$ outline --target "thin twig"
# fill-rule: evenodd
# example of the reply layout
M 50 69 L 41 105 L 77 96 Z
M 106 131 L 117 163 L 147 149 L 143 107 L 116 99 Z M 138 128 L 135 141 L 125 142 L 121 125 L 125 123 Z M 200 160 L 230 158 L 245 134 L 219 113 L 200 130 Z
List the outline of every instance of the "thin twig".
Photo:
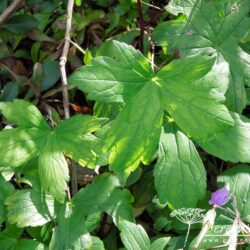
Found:
M 163 9 L 157 6 L 147 3 L 143 1 L 142 0 L 142 4 L 149 6 L 149 7 L 154 8 L 158 10 L 163 10 Z
M 70 43 L 74 46 L 83 54 L 87 53 L 86 52 L 86 51 L 82 49 L 79 45 L 70 39 Z
M 142 53 L 144 52 L 144 35 L 145 27 L 144 23 L 143 14 L 141 2 L 141 0 L 137 0 L 137 7 L 139 20 L 140 32 L 139 48 Z
M 6 22 L 10 16 L 14 13 L 19 9 L 21 5 L 24 0 L 14 0 L 3 12 L 0 16 L 0 26 Z
M 70 117 L 69 106 L 69 102 L 67 84 L 67 80 L 66 67 L 67 59 L 70 43 L 70 34 L 72 22 L 72 15 L 74 3 L 74 0 L 70 0 L 68 1 L 67 10 L 67 14 L 66 27 L 64 43 L 62 54 L 60 58 L 60 64 L 61 76 L 62 84 L 63 104 L 65 116 L 65 119 L 68 119 Z M 71 185 L 72 197 L 77 191 L 77 180 L 76 182 L 77 169 L 71 165 L 71 170 L 72 168 L 71 177 Z M 68 192 L 68 196 L 70 197 L 69 190 Z
M 69 104 L 67 87 L 67 83 L 66 66 L 68 53 L 69 49 L 70 41 L 70 35 L 72 20 L 72 15 L 74 3 L 74 0 L 70 0 L 68 1 L 67 14 L 66 29 L 65 33 L 64 44 L 63 48 L 62 55 L 60 58 L 60 64 L 61 76 L 63 91 L 63 103 L 65 115 L 65 119 L 67 119 L 70 117 L 69 108 Z

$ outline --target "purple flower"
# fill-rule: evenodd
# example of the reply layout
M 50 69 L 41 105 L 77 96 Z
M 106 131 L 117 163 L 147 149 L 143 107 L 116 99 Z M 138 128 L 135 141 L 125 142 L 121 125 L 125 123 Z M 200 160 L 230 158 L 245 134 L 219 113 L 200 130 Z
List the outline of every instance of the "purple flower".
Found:
M 222 206 L 224 205 L 230 200 L 231 196 L 229 190 L 229 188 L 226 184 L 223 188 L 219 189 L 212 193 L 211 198 L 209 201 L 210 206 L 211 205 Z

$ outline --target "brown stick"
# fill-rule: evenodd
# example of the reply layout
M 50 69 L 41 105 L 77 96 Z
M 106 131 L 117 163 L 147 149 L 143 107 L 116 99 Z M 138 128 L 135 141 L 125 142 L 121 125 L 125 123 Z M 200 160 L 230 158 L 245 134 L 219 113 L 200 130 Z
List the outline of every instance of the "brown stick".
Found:
M 0 26 L 5 23 L 10 16 L 18 10 L 24 0 L 15 0 L 7 7 L 8 8 L 4 10 L 0 16 Z
M 63 97 L 63 104 L 65 115 L 65 119 L 67 119 L 70 117 L 69 108 L 68 92 L 67 87 L 67 78 L 66 69 L 67 57 L 69 49 L 70 41 L 70 35 L 72 20 L 72 11 L 73 13 L 74 0 L 70 0 L 68 1 L 67 12 L 66 30 L 65 33 L 64 44 L 63 48 L 62 55 L 60 58 L 60 64 L 61 76 L 63 91 L 62 89 Z
M 63 103 L 65 118 L 66 119 L 70 118 L 69 103 L 68 93 L 67 84 L 68 86 L 67 81 L 66 67 L 67 59 L 70 43 L 70 34 L 72 22 L 72 17 L 74 2 L 74 0 L 68 0 L 67 11 L 66 29 L 65 33 L 64 44 L 63 48 L 62 55 L 60 58 L 60 63 L 61 77 L 62 85 Z M 76 177 L 77 173 L 77 169 L 71 163 L 71 170 L 72 168 L 71 177 L 71 187 L 72 195 L 74 195 L 77 191 L 77 179 Z M 68 191 L 68 195 L 70 199 L 70 194 Z
M 137 0 L 137 7 L 139 20 L 140 32 L 139 48 L 142 53 L 144 52 L 144 35 L 145 27 L 144 22 L 142 9 L 141 0 Z

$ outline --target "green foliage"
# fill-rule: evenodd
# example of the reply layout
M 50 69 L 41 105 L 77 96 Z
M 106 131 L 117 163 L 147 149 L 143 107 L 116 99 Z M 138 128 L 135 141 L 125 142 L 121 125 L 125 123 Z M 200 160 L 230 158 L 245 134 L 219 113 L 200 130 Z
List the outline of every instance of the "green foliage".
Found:
M 146 60 L 138 51 L 122 43 L 116 42 L 109 44 L 109 48 L 105 57 L 98 57 L 94 59 L 92 64 L 81 68 L 70 77 L 69 82 L 79 86 L 81 90 L 89 92 L 90 98 L 111 103 L 119 101 L 127 101 L 126 105 L 113 122 L 110 129 L 102 138 L 103 150 L 111 152 L 109 160 L 110 168 L 119 174 L 124 172 L 126 176 L 138 166 L 141 160 L 144 164 L 148 164 L 152 158 L 159 140 L 160 128 L 162 124 L 163 108 L 170 113 L 178 125 L 187 133 L 198 139 L 203 140 L 216 132 L 220 132 L 231 126 L 232 120 L 230 114 L 222 103 L 223 99 L 223 95 L 215 91 L 210 93 L 205 86 L 194 85 L 194 82 L 206 74 L 211 68 L 214 62 L 212 58 L 202 57 L 182 59 L 171 63 L 153 75 L 149 65 Z M 114 65 L 123 65 L 124 55 L 130 63 L 128 66 L 130 74 L 120 68 L 120 74 L 114 74 Z M 105 61 L 105 65 L 110 65 L 106 72 L 102 67 L 102 73 L 101 78 L 98 72 L 99 66 L 96 62 L 100 63 Z M 147 79 L 141 82 L 140 78 L 145 68 L 148 75 Z M 131 77 L 133 76 L 132 80 L 123 82 L 118 79 L 123 76 L 125 80 L 127 76 Z M 136 85 L 136 89 L 129 87 L 134 83 L 140 82 L 140 89 Z M 114 90 L 110 82 L 114 84 L 118 82 L 119 89 Z M 96 89 L 96 83 L 97 79 L 102 89 Z M 113 92 L 117 93 L 110 98 L 106 95 Z M 114 61 L 114 53 L 115 54 L 116 64 Z M 118 93 L 118 97 L 113 99 Z M 136 143 L 131 143 L 135 139 Z M 121 99 L 119 96 L 125 96 Z M 112 76 L 110 73 L 112 68 Z M 143 126 L 144 130 L 140 130 Z
M 94 156 L 91 151 L 90 146 L 94 138 L 84 140 L 83 134 L 95 131 L 102 124 L 104 120 L 88 116 L 79 115 L 61 124 L 54 130 L 50 128 L 36 107 L 22 100 L 16 100 L 12 103 L 1 103 L 0 108 L 4 116 L 15 124 L 20 126 L 19 128 L 7 129 L 0 133 L 0 144 L 2 149 L 1 154 L 4 160 L 0 163 L 4 166 L 16 168 L 26 163 L 33 158 L 38 158 L 38 168 L 42 186 L 46 192 L 47 190 L 60 201 L 64 201 L 65 191 L 67 189 L 68 173 L 67 162 L 63 153 L 70 156 L 81 164 L 93 166 Z M 71 128 L 78 127 L 84 124 L 81 128 L 73 131 L 76 133 L 74 138 L 78 140 L 76 145 L 68 137 L 72 137 Z M 23 113 L 24 109 L 28 112 Z M 79 151 L 77 146 L 79 146 Z
M 240 1 L 199 1 L 172 1 L 169 7 L 175 14 L 182 13 L 188 18 L 185 21 L 175 20 L 162 23 L 155 29 L 153 37 L 159 45 L 168 46 L 170 51 L 174 48 L 178 48 L 182 57 L 191 56 L 199 54 L 215 55 L 217 62 L 225 61 L 229 66 L 230 81 L 227 93 L 227 106 L 233 111 L 240 112 L 246 107 L 246 96 L 244 84 L 249 85 L 249 74 L 250 60 L 249 55 L 240 48 L 238 44 L 239 40 L 246 35 L 249 27 L 249 19 L 248 15 L 250 7 L 248 0 Z
M 153 73 L 147 61 L 140 52 L 136 50 L 131 46 L 114 41 L 106 44 L 100 51 L 100 57 L 94 58 L 91 62 L 91 64 L 80 68 L 69 78 L 69 82 L 79 87 L 83 91 L 89 93 L 88 98 L 94 100 L 108 103 L 112 103 L 116 102 L 120 103 L 127 102 L 132 97 L 148 82 L 150 82 Z
M 86 244 L 86 238 L 89 232 L 93 230 L 98 222 L 99 217 L 101 212 L 106 212 L 112 216 L 116 224 L 119 224 L 119 220 L 122 219 L 133 220 L 131 202 L 132 202 L 132 198 L 128 191 L 119 189 L 119 183 L 117 178 L 109 174 L 104 174 L 97 177 L 94 183 L 79 191 L 72 200 L 72 204 L 67 204 L 60 209 L 58 225 L 54 231 L 50 247 L 53 249 L 67 249 L 73 247 L 73 249 L 79 249 L 82 245 Z M 74 226 L 80 223 L 81 227 Z M 90 247 L 92 244 L 90 238 L 90 240 Z

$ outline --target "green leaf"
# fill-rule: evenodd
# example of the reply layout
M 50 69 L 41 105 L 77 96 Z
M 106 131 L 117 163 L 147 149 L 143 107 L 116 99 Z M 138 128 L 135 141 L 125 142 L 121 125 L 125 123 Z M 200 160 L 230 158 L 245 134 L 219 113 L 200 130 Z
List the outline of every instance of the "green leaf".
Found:
M 3 114 L 10 120 L 21 127 L 20 128 L 10 129 L 6 129 L 0 133 L 0 145 L 3 150 L 0 151 L 0 157 L 2 157 L 1 165 L 5 167 L 18 167 L 32 159 L 38 157 L 38 166 L 41 183 L 44 190 L 49 192 L 60 201 L 64 200 L 65 194 L 67 187 L 67 182 L 69 178 L 67 162 L 63 154 L 70 156 L 84 165 L 89 165 L 94 166 L 95 158 L 91 150 L 91 146 L 95 137 L 88 134 L 99 128 L 106 119 L 98 119 L 94 117 L 87 116 L 85 117 L 81 115 L 73 117 L 65 122 L 60 124 L 56 129 L 52 130 L 48 125 L 38 110 L 32 105 L 24 101 L 17 100 L 12 103 L 1 103 L 0 108 Z M 29 111 L 31 112 L 23 112 L 23 110 Z
M 47 250 L 48 248 L 41 243 L 33 239 L 32 240 L 26 239 L 19 239 L 21 235 L 23 230 L 15 227 L 16 226 L 7 226 L 7 229 L 6 229 L 0 233 L 0 243 L 1 249 L 8 250 L 25 250 L 29 249 L 36 250 Z
M 101 137 L 99 145 L 95 149 L 96 154 L 101 157 L 105 153 L 110 153 L 109 159 L 110 169 L 119 175 L 120 180 L 124 181 L 128 175 L 138 167 L 139 163 L 149 164 L 155 152 L 159 140 L 160 128 L 162 124 L 163 108 L 171 115 L 177 124 L 183 131 L 197 140 L 202 140 L 227 129 L 234 125 L 234 121 L 226 107 L 222 104 L 225 100 L 224 93 L 226 86 L 226 77 L 221 76 L 220 70 L 226 75 L 225 69 L 220 69 L 226 65 L 222 63 L 218 64 L 218 68 L 214 66 L 214 59 L 210 57 L 204 57 L 200 56 L 182 59 L 172 62 L 155 74 L 153 74 L 147 61 L 141 54 L 132 47 L 120 42 L 113 41 L 104 45 L 103 49 L 98 52 L 107 57 L 99 57 L 95 58 L 92 65 L 85 66 L 71 76 L 72 84 L 74 79 L 81 79 L 78 85 L 80 89 L 89 93 L 89 98 L 99 101 L 106 102 L 121 102 L 125 100 L 126 104 L 111 125 L 110 129 Z M 146 76 L 146 80 L 140 81 L 140 87 L 135 89 L 130 86 L 128 89 L 128 84 L 138 84 L 132 79 L 126 78 L 135 75 L 142 77 Z M 120 90 L 109 91 L 106 87 L 111 86 Z M 200 79 L 204 77 L 207 86 Z M 223 85 L 219 86 L 218 81 L 222 80 Z M 118 73 L 113 73 L 119 65 Z M 126 69 L 126 71 L 120 67 L 123 65 Z M 89 76 L 95 81 L 89 81 Z M 108 67 L 108 73 L 104 70 Z M 123 83 L 121 80 L 127 79 Z M 116 95 L 119 91 L 119 97 Z
M 9 31 L 10 31 L 16 34 L 23 34 L 29 31 L 34 28 L 38 25 L 38 21 L 32 16 L 27 14 L 17 14 L 13 16 L 3 25 L 1 26 L 3 27 Z
M 94 229 L 92 225 L 96 225 L 96 216 L 99 216 L 101 212 L 106 212 L 115 218 L 115 222 L 117 222 L 121 219 L 133 220 L 131 203 L 132 201 L 132 196 L 128 191 L 119 189 L 119 184 L 118 180 L 115 176 L 106 173 L 97 177 L 93 183 L 80 190 L 74 197 L 71 205 L 66 205 L 60 212 L 58 225 L 54 231 L 50 247 L 53 249 L 67 249 L 73 246 L 76 247 L 72 249 L 79 249 L 82 240 L 81 237 Z
M 141 161 L 146 164 L 149 164 L 156 150 L 158 144 L 163 115 L 163 111 L 161 105 L 156 86 L 147 83 L 123 109 L 112 124 L 110 129 L 101 140 L 104 151 L 110 151 L 110 168 L 120 174 L 124 173 L 127 177 L 130 173 L 130 172 L 135 170 Z
M 97 237 L 93 236 L 91 236 L 92 243 L 91 250 L 105 250 L 103 242 Z
M 103 123 L 107 121 L 107 119 L 103 118 L 102 119 L 98 119 L 95 117 L 87 115 L 83 116 L 84 115 L 76 115 L 67 120 L 57 126 L 56 131 L 58 134 L 58 135 L 62 134 L 62 138 L 64 134 L 67 134 L 82 135 L 86 133 L 93 132 L 99 129 Z
M 18 243 L 18 239 L 19 239 L 23 231 L 23 229 L 20 229 L 18 228 L 14 225 L 7 225 L 7 226 L 2 232 L 1 230 L 0 237 L 0 245 L 2 249 L 7 250 L 13 250 L 16 244 Z
M 73 24 L 76 28 L 77 31 L 81 31 L 87 26 L 91 24 L 94 20 L 98 19 L 102 19 L 105 17 L 105 13 L 104 10 L 92 8 L 85 8 L 85 9 L 84 13 L 77 12 L 73 12 L 72 20 Z
M 137 51 L 131 46 L 114 41 L 113 41 L 108 45 L 109 50 L 106 51 L 104 57 L 97 57 L 92 60 L 92 65 L 87 65 L 80 68 L 69 77 L 68 82 L 77 86 L 84 92 L 88 92 L 88 98 L 94 100 L 105 102 L 126 102 L 129 98 L 137 93 L 145 83 L 150 81 L 152 71 L 148 63 L 141 53 Z
M 145 76 L 150 76 L 153 72 L 150 65 L 149 65 L 148 61 L 139 50 L 136 50 L 133 46 L 113 40 L 102 44 L 102 46 L 98 49 L 97 54 L 97 56 L 101 56 L 108 57 L 115 59 L 117 61 L 118 65 L 124 66 L 126 68 L 130 69 L 132 64 L 133 66 L 133 70 Z
M 217 178 L 217 182 L 221 182 L 229 184 L 230 189 L 230 193 L 236 197 L 236 201 L 238 210 L 242 219 L 250 223 L 250 169 L 248 165 L 241 164 L 233 167 L 225 171 Z
M 110 119 L 111 120 L 115 119 L 115 118 L 118 114 L 120 111 L 122 107 L 122 104 L 112 104 L 97 102 L 95 102 L 94 110 L 94 115 L 98 117 L 105 117 Z
M 4 222 L 6 214 L 6 209 L 4 205 L 4 202 L 6 198 L 14 192 L 14 188 L 10 182 L 5 181 L 5 180 L 0 173 L 0 225 L 3 221 Z
M 191 140 L 187 137 L 173 124 L 167 124 L 162 132 L 159 148 L 159 157 L 154 171 L 155 185 L 161 203 L 164 204 L 168 201 L 175 209 L 185 207 L 196 207 L 197 201 L 205 197 L 206 189 L 206 171 L 195 147 Z
M 174 15 L 182 14 L 183 12 L 188 17 L 192 9 L 193 5 L 193 1 L 186 1 L 174 0 L 170 0 L 167 6 L 164 7 L 165 11 L 166 10 L 170 13 Z
M 110 174 L 106 173 L 96 177 L 95 180 L 92 184 L 87 185 L 86 187 L 82 189 L 75 195 L 73 199 L 76 204 L 80 207 L 81 207 L 81 211 L 83 214 L 87 214 L 91 211 L 93 213 L 99 211 L 100 211 L 100 205 L 104 203 L 111 195 L 112 191 L 116 188 L 120 186 L 118 179 L 114 176 Z
M 91 51 L 87 48 L 86 52 L 85 50 L 84 60 L 83 60 L 85 65 L 90 64 L 91 64 L 92 56 Z
M 7 206 L 8 216 L 8 221 L 13 224 L 16 223 L 18 227 L 25 227 L 30 226 L 34 227 L 38 226 L 43 225 L 50 221 L 54 218 L 54 200 L 51 195 L 43 194 L 39 192 L 32 190 L 27 189 L 25 190 L 20 190 L 16 191 L 5 200 L 5 205 Z
M 36 128 L 29 128 L 25 129 L 19 128 L 13 129 L 6 129 L 0 133 L 0 144 L 1 152 L 0 150 L 1 165 L 3 166 L 10 167 L 14 168 L 22 165 L 38 155 L 39 149 L 42 148 L 45 143 L 46 139 L 47 131 L 40 130 Z
M 240 48 L 238 44 L 241 39 L 247 32 L 249 24 L 249 19 L 248 15 L 250 7 L 248 0 L 244 0 L 230 1 L 226 0 L 218 1 L 207 1 L 198 0 L 189 2 L 184 8 L 184 1 L 171 1 L 170 9 L 174 2 L 179 7 L 178 12 L 182 10 L 188 18 L 187 21 L 171 21 L 160 24 L 154 31 L 153 36 L 158 45 L 166 46 L 166 40 L 170 43 L 169 49 L 179 48 L 181 57 L 199 54 L 215 55 L 218 62 L 226 62 L 229 66 L 228 72 L 230 78 L 230 82 L 227 93 L 227 104 L 230 109 L 240 113 L 246 104 L 246 96 L 244 84 L 250 85 L 250 56 Z
M 27 233 L 34 239 L 35 239 L 46 244 L 50 242 L 54 226 L 54 221 L 51 221 L 51 222 L 44 224 L 46 225 L 35 227 L 27 227 L 25 228 Z
M 58 140 L 61 147 L 65 154 L 70 157 L 81 165 L 83 166 L 87 166 L 91 168 L 96 168 L 95 161 L 95 156 L 92 152 L 92 145 L 95 140 L 95 136 L 86 133 L 94 132 L 99 129 L 106 120 L 102 118 L 98 119 L 94 117 L 86 115 L 86 116 L 81 115 L 77 115 L 67 120 L 57 126 L 56 131 Z
M 87 218 L 81 214 L 80 208 L 76 209 L 71 204 L 67 204 L 62 207 L 57 215 L 58 224 L 55 228 L 53 232 L 52 239 L 51 239 L 49 248 L 57 250 L 66 249 L 90 249 L 92 244 L 92 240 L 88 232 L 93 228 L 88 228 L 89 219 L 93 225 L 93 221 L 96 226 L 99 221 L 98 219 L 100 214 L 93 214 Z
M 41 90 L 44 91 L 48 89 L 54 85 L 58 80 L 60 77 L 60 69 L 59 64 L 57 61 L 53 60 L 46 59 L 43 64 L 43 80 L 41 84 Z
M 223 104 L 225 100 L 224 95 L 220 93 L 215 89 L 208 86 L 202 85 L 195 82 L 208 72 L 211 68 L 214 61 L 207 57 L 198 57 L 180 59 L 172 62 L 159 71 L 156 75 L 155 80 L 161 87 L 160 89 L 162 97 L 162 101 L 165 109 L 169 112 L 179 127 L 188 135 L 190 135 L 196 139 L 202 139 L 210 136 L 217 132 L 223 131 L 231 126 L 232 126 L 233 120 L 228 110 Z
M 120 225 L 121 235 L 121 239 L 123 243 L 127 250 L 149 250 L 150 248 L 150 242 L 149 238 L 147 234 L 141 225 L 137 225 L 128 221 L 123 221 Z
M 94 183 L 81 190 L 74 196 L 73 201 L 75 205 L 81 210 L 81 213 L 86 215 L 91 213 L 100 212 L 106 212 L 110 214 L 114 218 L 116 223 L 117 223 L 120 217 L 124 219 L 133 221 L 131 203 L 133 200 L 131 195 L 126 189 L 122 190 L 117 188 L 120 186 L 118 179 L 114 176 L 109 174 L 103 174 L 100 176 L 96 177 Z
M 52 13 L 49 10 L 48 13 L 37 13 L 33 14 L 33 18 L 34 16 L 37 21 L 38 21 L 38 25 L 36 30 L 34 31 L 36 32 L 40 31 L 42 33 L 40 34 L 44 34 L 42 32 L 44 31 L 48 24 Z M 49 39 L 51 39 L 50 36 Z M 53 42 L 53 39 L 52 40 Z
M 132 191 L 134 199 L 134 207 L 139 209 L 142 208 L 146 207 L 153 199 L 156 195 L 154 184 L 153 172 L 151 168 L 147 168 L 147 171 L 144 171 L 141 177 L 138 182 L 134 184 Z
M 151 243 L 150 250 L 164 250 L 170 239 L 170 237 L 163 237 L 161 238 L 156 239 L 152 244 Z
M 81 6 L 81 0 L 75 0 L 75 4 L 78 6 Z
M 25 250 L 29 249 L 36 250 L 47 250 L 48 248 L 43 244 L 42 243 L 35 240 L 25 239 L 21 239 L 21 241 L 20 239 L 14 249 L 15 250 Z
M 65 192 L 67 189 L 67 182 L 69 179 L 69 175 L 68 166 L 67 162 L 59 145 L 57 138 L 55 134 L 51 134 L 51 135 L 47 137 L 46 143 L 40 153 L 38 164 L 39 166 L 39 173 L 41 181 L 42 186 L 44 190 L 49 192 L 60 201 L 63 201 L 65 198 Z
M 33 105 L 28 102 L 21 100 L 17 99 L 12 102 L 1 102 L 0 105 L 0 109 L 2 114 L 10 121 L 17 125 L 22 127 L 23 128 L 39 128 L 42 130 L 50 130 L 50 129 L 39 110 Z
M 130 221 L 134 221 L 134 216 L 133 218 L 131 203 L 133 202 L 133 198 L 131 194 L 128 190 L 124 189 L 123 190 L 119 189 L 115 189 L 111 194 L 112 198 L 108 200 L 102 205 L 101 209 L 106 212 L 112 217 L 115 224 L 115 225 L 119 225 L 121 219 L 125 219 Z
M 216 133 L 211 137 L 201 141 L 197 141 L 200 146 L 209 153 L 214 155 L 226 161 L 237 162 L 250 162 L 250 120 L 243 116 L 235 113 L 231 112 L 231 115 L 234 120 L 234 125 L 226 131 L 220 133 Z
M 3 87 L 2 92 L 0 99 L 2 101 L 11 101 L 17 97 L 18 95 L 18 87 L 17 83 L 13 82 L 9 82 Z

